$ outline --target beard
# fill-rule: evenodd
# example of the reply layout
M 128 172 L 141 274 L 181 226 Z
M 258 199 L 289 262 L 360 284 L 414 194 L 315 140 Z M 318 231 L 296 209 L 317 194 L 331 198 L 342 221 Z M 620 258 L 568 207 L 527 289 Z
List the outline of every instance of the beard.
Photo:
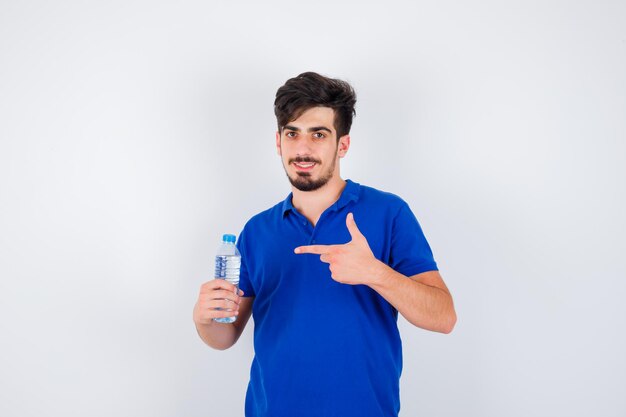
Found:
M 290 176 L 286 167 L 285 171 L 290 182 L 296 189 L 307 192 L 310 191 L 314 191 L 326 185 L 331 178 L 332 178 L 335 167 L 337 151 L 336 149 L 335 155 L 332 160 L 333 162 L 326 171 L 322 172 L 317 179 L 313 178 L 309 172 L 300 172 L 295 174 L 295 178 Z M 319 165 L 321 161 L 308 157 L 297 157 L 289 160 L 289 166 L 294 162 L 302 163 L 305 162 L 313 162 Z

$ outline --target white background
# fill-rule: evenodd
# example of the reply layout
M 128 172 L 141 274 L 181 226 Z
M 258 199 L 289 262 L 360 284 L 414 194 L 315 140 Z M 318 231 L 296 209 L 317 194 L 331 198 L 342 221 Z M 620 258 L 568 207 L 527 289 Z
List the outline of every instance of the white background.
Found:
M 222 232 L 238 233 L 251 216 L 283 199 L 290 190 L 274 148 L 275 121 L 272 106 L 276 89 L 289 78 L 309 69 L 350 81 L 359 93 L 350 152 L 342 162 L 343 177 L 398 194 L 408 201 L 420 221 L 456 303 L 459 321 L 452 335 L 441 335 L 414 328 L 400 318 L 405 364 L 401 382 L 402 416 L 624 416 L 626 412 L 625 309 L 626 117 L 626 3 L 619 1 L 293 2 L 1 1 L 0 11 L 0 416 L 241 416 L 252 351 L 252 325 L 234 348 L 220 353 L 205 346 L 196 335 L 191 314 L 200 284 L 212 277 L 214 251 Z

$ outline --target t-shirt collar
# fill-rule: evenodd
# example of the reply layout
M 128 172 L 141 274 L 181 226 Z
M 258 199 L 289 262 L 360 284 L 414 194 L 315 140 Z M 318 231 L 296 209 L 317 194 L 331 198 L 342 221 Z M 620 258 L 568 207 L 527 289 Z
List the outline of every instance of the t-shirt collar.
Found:
M 341 209 L 346 206 L 349 202 L 354 201 L 358 201 L 360 188 L 360 184 L 347 179 L 346 184 L 343 191 L 338 200 L 329 207 L 329 210 L 337 211 Z M 292 203 L 292 199 L 293 193 L 290 193 L 287 197 L 283 202 L 282 208 L 283 218 L 287 212 L 291 210 L 295 211 L 295 208 Z

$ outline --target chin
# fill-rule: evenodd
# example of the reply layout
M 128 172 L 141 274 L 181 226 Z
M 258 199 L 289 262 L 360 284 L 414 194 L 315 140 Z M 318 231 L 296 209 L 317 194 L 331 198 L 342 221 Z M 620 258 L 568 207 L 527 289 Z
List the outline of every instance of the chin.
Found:
M 289 177 L 291 185 L 300 191 L 308 192 L 317 190 L 321 188 L 327 184 L 330 178 L 321 178 L 313 179 L 309 174 L 303 175 L 297 174 L 296 178 Z

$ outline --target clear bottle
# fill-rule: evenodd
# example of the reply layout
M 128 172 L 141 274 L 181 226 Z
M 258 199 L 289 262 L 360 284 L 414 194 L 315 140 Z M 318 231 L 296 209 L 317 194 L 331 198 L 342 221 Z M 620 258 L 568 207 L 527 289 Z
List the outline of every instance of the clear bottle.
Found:
M 241 260 L 241 256 L 235 244 L 236 240 L 236 236 L 231 234 L 223 234 L 222 241 L 218 249 L 215 259 L 215 278 L 224 279 L 239 288 L 239 281 Z M 236 316 L 231 317 L 221 318 L 214 318 L 214 321 L 221 323 L 232 323 L 236 320 Z

